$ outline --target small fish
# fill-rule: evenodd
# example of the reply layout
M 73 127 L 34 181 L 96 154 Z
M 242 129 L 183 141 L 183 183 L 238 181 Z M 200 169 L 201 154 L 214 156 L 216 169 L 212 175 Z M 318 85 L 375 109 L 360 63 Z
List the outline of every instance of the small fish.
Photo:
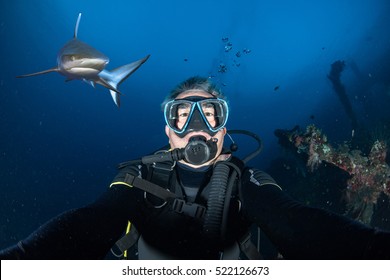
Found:
M 120 108 L 120 96 L 121 92 L 118 90 L 118 86 L 142 65 L 150 56 L 150 55 L 129 64 L 124 65 L 110 71 L 104 69 L 109 62 L 109 58 L 102 53 L 91 46 L 77 39 L 77 33 L 82 13 L 79 13 L 74 32 L 74 37 L 63 46 L 60 50 L 57 57 L 57 66 L 46 70 L 29 74 L 17 76 L 17 78 L 21 78 L 39 75 L 53 72 L 57 72 L 67 77 L 66 81 L 77 80 L 82 80 L 90 84 L 94 87 L 96 83 L 101 85 L 109 89 L 114 102 Z
M 278 85 L 274 87 L 274 91 L 275 91 L 279 90 L 280 86 Z

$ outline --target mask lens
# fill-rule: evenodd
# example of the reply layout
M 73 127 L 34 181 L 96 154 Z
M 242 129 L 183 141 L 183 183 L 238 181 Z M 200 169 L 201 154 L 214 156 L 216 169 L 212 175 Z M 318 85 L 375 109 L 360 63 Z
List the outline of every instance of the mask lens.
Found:
M 169 102 L 165 106 L 165 118 L 167 125 L 177 133 L 182 133 L 185 129 L 188 123 L 190 117 L 194 108 L 195 103 L 190 101 L 184 100 L 174 100 Z
M 228 113 L 227 105 L 225 101 L 224 100 L 216 99 L 211 99 L 207 100 L 207 99 L 199 102 L 199 106 L 201 109 L 204 118 L 208 125 L 210 130 L 214 132 L 217 131 L 226 125 Z
M 199 111 L 198 118 L 203 119 L 202 123 L 204 123 L 205 129 L 212 134 L 223 128 L 226 124 L 228 116 L 228 107 L 225 100 L 214 98 L 207 99 L 195 100 L 194 101 L 186 99 L 180 99 L 171 101 L 166 104 L 164 110 L 165 119 L 168 126 L 177 133 L 180 134 L 184 133 L 185 131 L 198 130 L 198 128 L 190 127 L 199 121 L 194 122 L 191 120 L 194 115 L 194 110 Z

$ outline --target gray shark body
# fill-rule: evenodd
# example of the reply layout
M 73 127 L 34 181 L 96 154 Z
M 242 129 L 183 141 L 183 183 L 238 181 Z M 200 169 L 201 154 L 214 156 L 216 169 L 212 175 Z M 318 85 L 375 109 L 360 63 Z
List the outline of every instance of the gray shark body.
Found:
M 117 87 L 133 73 L 148 59 L 150 55 L 134 62 L 130 63 L 109 71 L 105 69 L 106 66 L 109 62 L 109 58 L 91 46 L 77 39 L 77 32 L 81 17 L 81 13 L 80 13 L 77 20 L 74 33 L 74 37 L 63 46 L 59 52 L 57 58 L 57 66 L 47 70 L 19 76 L 16 77 L 21 78 L 39 75 L 53 72 L 57 72 L 67 77 L 67 81 L 74 80 L 82 80 L 90 84 L 94 87 L 96 83 L 106 87 L 110 92 L 115 103 L 119 108 L 120 104 L 120 92 Z

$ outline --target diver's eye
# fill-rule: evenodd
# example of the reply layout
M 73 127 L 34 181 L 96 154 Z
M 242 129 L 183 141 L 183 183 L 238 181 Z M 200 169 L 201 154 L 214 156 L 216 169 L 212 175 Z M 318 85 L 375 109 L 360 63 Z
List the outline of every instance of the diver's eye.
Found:
M 189 113 L 187 112 L 181 112 L 183 113 L 179 113 L 179 117 L 184 117 L 182 118 L 187 117 L 189 116 Z

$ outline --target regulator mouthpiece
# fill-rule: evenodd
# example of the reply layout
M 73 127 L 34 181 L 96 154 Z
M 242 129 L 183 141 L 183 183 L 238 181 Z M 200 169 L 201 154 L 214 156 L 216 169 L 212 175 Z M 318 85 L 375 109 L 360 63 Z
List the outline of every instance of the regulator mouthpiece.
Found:
M 218 139 L 212 137 L 208 142 L 204 136 L 195 136 L 190 138 L 189 142 L 184 149 L 184 160 L 189 163 L 195 165 L 200 165 L 214 158 L 217 152 L 217 143 Z
M 200 165 L 204 163 L 209 161 L 215 157 L 217 153 L 217 146 L 218 138 L 212 138 L 208 140 L 203 136 L 194 136 L 189 139 L 189 143 L 187 144 L 185 148 L 177 148 L 173 150 L 168 152 L 158 153 L 151 155 L 142 157 L 141 161 L 144 164 L 149 164 L 158 162 L 173 161 L 178 161 L 183 160 L 191 164 L 196 165 Z

